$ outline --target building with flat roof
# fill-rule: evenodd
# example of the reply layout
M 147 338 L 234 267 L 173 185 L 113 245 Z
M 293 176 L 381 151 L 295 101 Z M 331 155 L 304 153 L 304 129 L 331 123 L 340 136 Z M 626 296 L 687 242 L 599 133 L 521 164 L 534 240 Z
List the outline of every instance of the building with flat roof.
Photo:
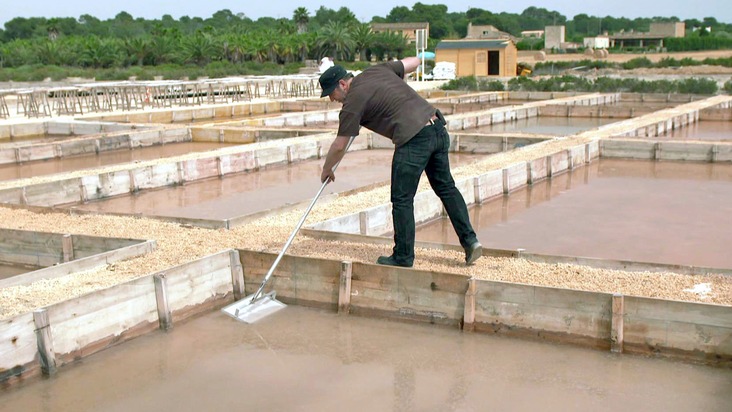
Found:
M 628 47 L 650 47 L 655 46 L 660 48 L 664 47 L 664 39 L 672 37 L 685 37 L 685 23 L 681 22 L 672 22 L 670 23 L 651 23 L 649 32 L 622 32 L 616 33 L 610 36 L 610 47 L 617 47 L 621 48 Z
M 429 22 L 408 22 L 406 23 L 371 23 L 371 30 L 373 33 L 394 32 L 398 33 L 409 39 L 410 43 L 415 43 L 417 40 L 417 30 L 425 30 L 426 35 L 425 42 L 425 46 L 427 43 L 426 41 L 429 35 Z
M 518 53 L 514 42 L 510 39 L 464 39 L 462 40 L 442 40 L 435 48 L 436 62 L 450 62 L 455 63 L 457 77 L 473 76 L 480 77 L 494 76 L 505 77 L 516 76 Z

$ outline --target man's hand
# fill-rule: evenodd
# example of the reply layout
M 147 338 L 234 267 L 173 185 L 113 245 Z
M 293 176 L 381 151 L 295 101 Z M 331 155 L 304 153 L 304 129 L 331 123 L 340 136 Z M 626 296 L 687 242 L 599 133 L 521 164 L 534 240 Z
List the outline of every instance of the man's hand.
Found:
M 349 145 L 350 137 L 342 136 L 337 136 L 330 147 L 323 166 L 323 170 L 321 174 L 321 183 L 325 183 L 327 179 L 330 182 L 335 181 L 335 176 L 333 169 L 340 161 L 343 157 Z
M 335 181 L 335 175 L 333 171 L 324 169 L 323 170 L 321 174 L 321 183 L 325 183 L 326 181 L 331 182 Z

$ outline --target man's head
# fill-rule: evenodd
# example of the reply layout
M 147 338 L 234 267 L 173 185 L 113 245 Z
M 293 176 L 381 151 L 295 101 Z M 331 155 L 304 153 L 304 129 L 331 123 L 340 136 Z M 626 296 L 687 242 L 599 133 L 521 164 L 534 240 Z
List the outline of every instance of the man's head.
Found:
M 326 70 L 319 78 L 320 87 L 322 88 L 321 98 L 328 96 L 332 98 L 330 100 L 341 101 L 345 95 L 341 96 L 339 95 L 343 93 L 335 93 L 339 96 L 332 95 L 337 89 L 338 91 L 342 81 L 345 85 L 347 80 L 354 76 L 349 73 L 340 65 L 334 65 Z M 339 90 L 342 92 L 342 88 Z

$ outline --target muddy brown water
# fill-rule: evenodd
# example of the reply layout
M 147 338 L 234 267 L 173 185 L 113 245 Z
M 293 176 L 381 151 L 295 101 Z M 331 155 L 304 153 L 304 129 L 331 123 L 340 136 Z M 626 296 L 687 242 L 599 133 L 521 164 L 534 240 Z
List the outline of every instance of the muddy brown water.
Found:
M 208 151 L 230 146 L 230 144 L 201 142 L 185 142 L 181 143 L 173 143 L 133 149 L 134 150 L 125 149 L 73 156 L 28 162 L 21 164 L 12 164 L 0 165 L 0 180 L 8 180 L 28 178 L 59 173 L 70 172 L 90 168 L 100 167 L 132 162 L 152 160 L 195 152 Z
M 669 133 L 659 136 L 658 139 L 685 140 L 721 141 L 732 141 L 732 121 L 699 121 L 674 130 Z
M 280 208 L 286 205 L 309 201 L 319 190 L 323 158 L 284 165 L 274 165 L 258 171 L 187 183 L 184 185 L 140 192 L 134 195 L 117 197 L 80 205 L 68 206 L 79 209 L 107 213 L 141 214 L 148 216 L 161 216 L 206 219 L 225 219 Z M 365 150 L 347 153 L 336 172 L 336 181 L 328 185 L 323 194 L 342 192 L 389 180 L 391 159 L 394 150 Z M 482 158 L 486 155 L 451 154 L 451 166 L 456 167 Z
M 0 262 L 0 280 L 10 278 L 22 274 L 31 272 L 37 270 L 42 268 L 40 267 L 28 266 L 9 263 L 4 262 Z
M 0 390 L 0 411 L 78 412 L 102 411 L 498 411 L 728 411 L 732 400 L 732 371 L 704 366 L 539 342 L 526 341 L 491 335 L 464 333 L 452 328 L 370 319 L 291 306 L 252 325 L 243 324 L 217 311 L 176 325 L 168 332 L 155 332 L 91 356 L 79 362 L 62 367 L 53 379 L 35 379 Z
M 618 119 L 601 118 L 565 117 L 559 117 L 539 116 L 529 118 L 483 126 L 471 129 L 466 129 L 465 131 L 490 133 L 505 132 L 518 132 L 561 136 L 570 135 L 595 128 L 600 126 L 618 121 Z
M 471 220 L 483 245 L 488 247 L 513 250 L 521 248 L 533 253 L 615 259 L 721 268 L 732 268 L 732 255 L 728 246 L 732 243 L 732 231 L 729 224 L 732 214 L 732 165 L 723 164 L 638 161 L 610 159 L 601 159 L 589 165 L 518 190 L 470 209 Z M 417 240 L 459 244 L 447 218 L 418 227 Z

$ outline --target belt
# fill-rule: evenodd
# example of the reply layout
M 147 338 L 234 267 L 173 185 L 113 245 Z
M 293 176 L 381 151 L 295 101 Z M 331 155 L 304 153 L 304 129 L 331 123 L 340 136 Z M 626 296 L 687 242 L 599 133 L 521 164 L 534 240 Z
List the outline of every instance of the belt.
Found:
M 436 114 L 432 116 L 425 125 L 426 126 L 431 126 L 435 124 L 438 119 L 438 117 Z

